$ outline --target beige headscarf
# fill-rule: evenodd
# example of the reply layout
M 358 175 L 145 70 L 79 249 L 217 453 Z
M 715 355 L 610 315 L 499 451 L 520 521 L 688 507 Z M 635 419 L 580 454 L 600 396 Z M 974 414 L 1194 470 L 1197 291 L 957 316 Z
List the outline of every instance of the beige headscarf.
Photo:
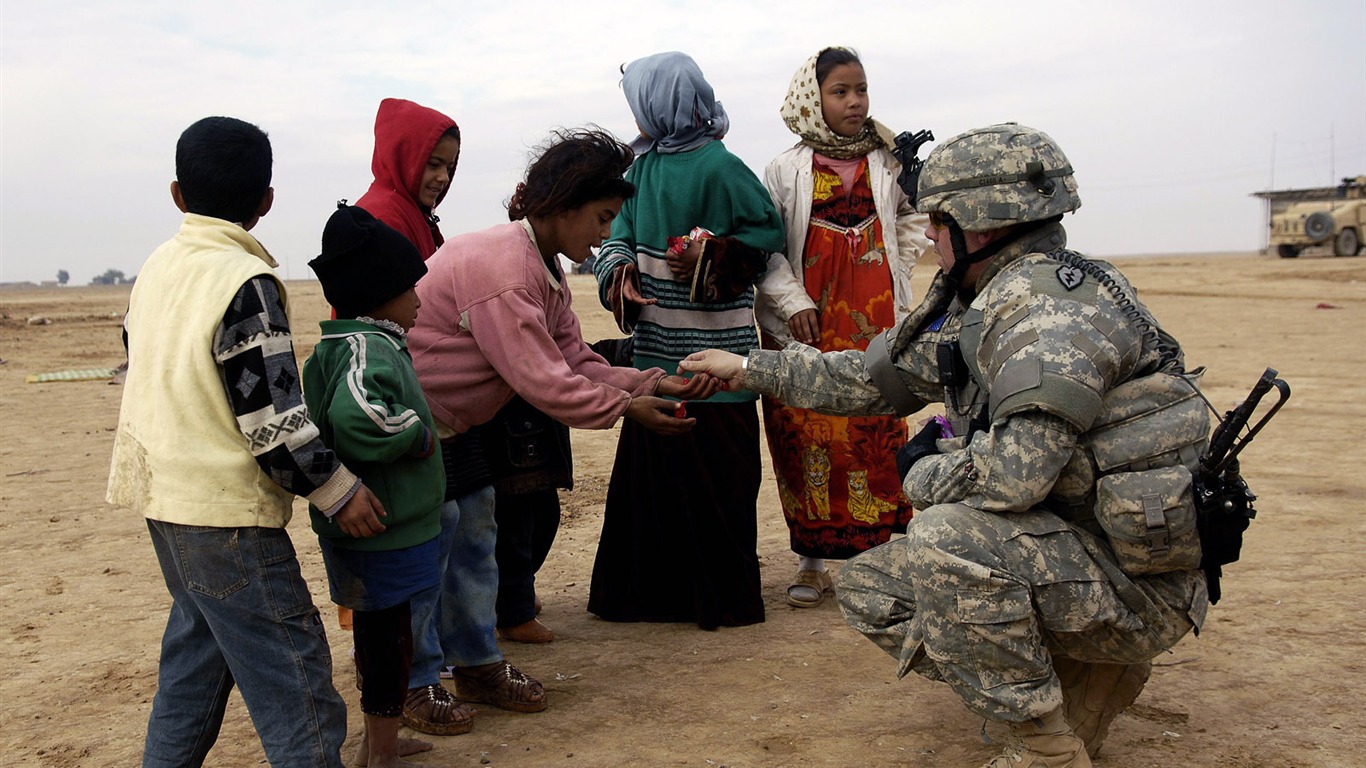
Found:
M 810 58 L 793 75 L 786 97 L 780 109 L 780 114 L 788 128 L 801 139 L 803 143 L 821 154 L 838 159 L 851 159 L 863 156 L 877 147 L 892 148 L 895 134 L 869 116 L 861 133 L 853 137 L 841 136 L 833 131 L 823 117 L 819 85 L 816 75 L 816 65 L 820 55 L 831 48 L 825 48 Z M 850 50 L 842 47 L 831 47 L 840 50 Z

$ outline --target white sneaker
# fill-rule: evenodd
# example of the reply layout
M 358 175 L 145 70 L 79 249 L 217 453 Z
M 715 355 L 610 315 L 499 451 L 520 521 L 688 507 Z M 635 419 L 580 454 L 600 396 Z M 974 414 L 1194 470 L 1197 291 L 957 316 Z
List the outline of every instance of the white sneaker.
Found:
M 453 679 L 453 666 L 445 666 L 439 673 L 439 679 Z

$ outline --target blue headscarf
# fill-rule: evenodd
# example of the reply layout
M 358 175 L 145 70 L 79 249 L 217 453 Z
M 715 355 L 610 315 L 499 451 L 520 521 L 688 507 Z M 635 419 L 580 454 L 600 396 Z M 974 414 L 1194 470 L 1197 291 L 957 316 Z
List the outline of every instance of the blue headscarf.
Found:
M 638 155 L 653 149 L 664 154 L 690 151 L 724 135 L 729 128 L 729 120 L 720 102 L 715 100 L 713 90 L 692 58 L 680 52 L 666 52 L 645 57 L 632 62 L 625 67 L 622 88 L 637 123 L 649 136 L 639 136 L 631 145 Z

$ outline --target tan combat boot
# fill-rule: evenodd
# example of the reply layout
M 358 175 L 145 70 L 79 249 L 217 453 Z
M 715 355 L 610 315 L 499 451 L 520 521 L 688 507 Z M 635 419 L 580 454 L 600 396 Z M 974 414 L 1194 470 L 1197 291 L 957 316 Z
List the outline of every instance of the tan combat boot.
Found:
M 1063 710 L 1076 735 L 1086 743 L 1088 753 L 1092 758 L 1098 754 L 1114 718 L 1138 697 L 1150 675 L 1152 663 L 1128 664 L 1089 663 L 1063 657 L 1054 657 L 1053 664 L 1062 686 L 1064 702 Z
M 1092 768 L 1092 763 L 1086 751 L 1086 744 L 1074 734 L 1063 713 L 1063 709 L 1059 708 L 1040 718 L 1010 724 L 1011 742 L 1005 753 L 995 758 L 982 768 Z

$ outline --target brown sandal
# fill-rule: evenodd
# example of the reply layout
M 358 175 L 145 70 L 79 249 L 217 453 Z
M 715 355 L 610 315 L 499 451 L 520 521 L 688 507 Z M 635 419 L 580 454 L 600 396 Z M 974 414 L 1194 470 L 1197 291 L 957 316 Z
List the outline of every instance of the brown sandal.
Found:
M 529 621 L 516 626 L 497 629 L 497 635 L 499 639 L 522 643 L 535 644 L 549 643 L 554 640 L 553 631 L 534 618 Z
M 543 684 L 527 675 L 505 660 L 489 665 L 452 669 L 459 698 L 467 701 L 487 703 L 505 710 L 526 713 L 541 712 L 547 705 Z
M 473 728 L 474 711 L 456 699 L 439 683 L 410 690 L 404 703 L 401 719 L 402 724 L 422 733 L 437 735 L 455 735 L 467 733 Z

